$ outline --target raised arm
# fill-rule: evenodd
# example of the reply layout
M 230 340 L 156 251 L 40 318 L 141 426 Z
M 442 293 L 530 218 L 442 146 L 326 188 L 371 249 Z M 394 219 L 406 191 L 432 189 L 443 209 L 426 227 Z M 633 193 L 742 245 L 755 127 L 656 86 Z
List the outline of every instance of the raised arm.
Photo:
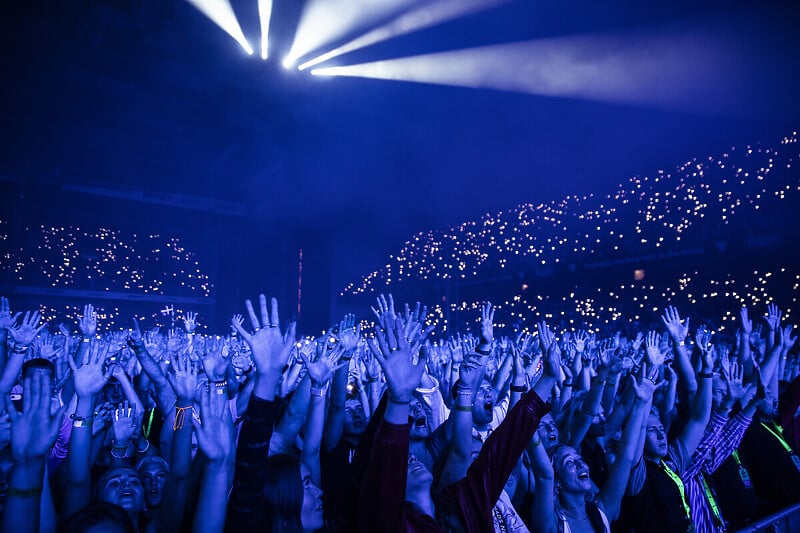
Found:
M 290 323 L 285 333 L 281 335 L 279 327 L 278 305 L 275 299 L 271 299 L 271 313 L 267 312 L 266 297 L 262 294 L 260 300 L 262 327 L 253 310 L 252 303 L 247 299 L 246 305 L 254 330 L 252 334 L 244 329 L 239 321 L 233 319 L 232 324 L 250 347 L 256 368 L 255 384 L 242 425 L 237 446 L 233 489 L 229 501 L 226 531 L 257 529 L 261 495 L 267 475 L 267 451 L 277 414 L 276 393 L 282 370 L 291 353 L 295 338 L 295 323 Z
M 488 358 L 477 353 L 466 355 L 461 367 L 460 378 L 456 388 L 456 397 L 454 407 L 450 417 L 451 424 L 450 447 L 443 471 L 440 477 L 439 486 L 443 488 L 465 476 L 472 459 L 472 429 L 473 425 L 472 408 L 475 395 Z
M 709 345 L 710 335 L 698 333 L 697 345 L 701 353 L 701 368 L 697 376 L 699 384 L 697 392 L 693 400 L 688 421 L 678 438 L 689 455 L 693 454 L 698 445 L 703 437 L 711 413 L 713 382 L 713 348 Z
M 24 379 L 23 411 L 19 414 L 9 398 L 5 396 L 5 406 L 11 422 L 11 454 L 13 464 L 8 484 L 2 522 L 2 530 L 20 533 L 38 533 L 43 491 L 43 482 L 48 482 L 45 477 L 46 457 L 58 433 L 63 412 L 63 408 L 51 414 L 50 399 L 51 379 L 46 373 L 38 372 Z
M 610 521 L 614 521 L 618 517 L 622 500 L 634 462 L 638 458 L 637 447 L 639 443 L 640 432 L 644 418 L 647 416 L 649 408 L 656 385 L 652 378 L 657 374 L 657 368 L 646 376 L 646 364 L 642 363 L 642 371 L 638 380 L 633 380 L 632 387 L 635 393 L 635 400 L 633 408 L 624 426 L 618 452 L 614 463 L 610 466 L 608 478 L 598 494 L 598 499 Z
M 0 394 L 6 396 L 10 391 L 16 381 L 31 344 L 42 329 L 46 327 L 47 323 L 39 324 L 41 317 L 37 310 L 32 313 L 26 312 L 20 324 L 15 326 L 14 322 L 20 313 L 14 314 L 12 324 L 7 326 L 7 330 L 14 344 L 10 357 L 7 361 L 3 369 L 2 376 L 0 376 Z M 4 322 L 8 323 L 8 316 Z
M 673 306 L 670 306 L 665 309 L 662 319 L 666 327 L 671 338 L 676 356 L 677 372 L 680 379 L 679 384 L 683 392 L 686 399 L 690 399 L 698 387 L 698 384 L 694 372 L 685 344 L 685 340 L 688 334 L 689 328 L 689 319 L 687 318 L 682 322 L 677 309 Z
M 196 533 L 218 533 L 224 530 L 226 517 L 227 499 L 231 485 L 230 468 L 234 458 L 233 443 L 233 424 L 225 388 L 212 385 L 200 395 L 200 423 L 195 423 L 196 433 L 199 447 L 206 459 L 200 482 L 200 490 L 192 531 Z
M 321 486 L 322 482 L 321 477 L 320 454 L 323 432 L 325 409 L 326 392 L 342 352 L 340 345 L 331 345 L 326 341 L 322 355 L 312 362 L 304 353 L 300 352 L 301 357 L 307 369 L 311 384 L 310 390 L 311 396 L 305 427 L 303 447 L 301 459 L 309 469 L 312 482 L 317 486 Z
M 62 516 L 68 517 L 91 502 L 90 456 L 91 452 L 93 415 L 96 396 L 106 384 L 110 376 L 110 368 L 104 372 L 103 366 L 108 352 L 108 346 L 99 341 L 92 341 L 84 353 L 80 365 L 69 356 L 68 362 L 72 370 L 77 401 L 66 464 L 66 472 L 67 488 L 64 493 Z

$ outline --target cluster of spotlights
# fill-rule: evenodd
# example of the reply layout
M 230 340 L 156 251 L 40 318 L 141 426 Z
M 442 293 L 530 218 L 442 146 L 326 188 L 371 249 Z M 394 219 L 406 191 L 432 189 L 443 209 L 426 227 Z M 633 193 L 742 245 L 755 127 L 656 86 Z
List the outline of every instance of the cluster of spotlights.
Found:
M 378 3 L 363 4 L 349 0 L 310 0 L 306 3 L 290 50 L 280 63 L 286 69 L 305 70 L 343 55 L 399 36 L 417 31 L 505 3 L 510 0 L 436 0 L 432 2 L 421 2 L 417 0 L 383 0 Z M 256 52 L 245 36 L 229 0 L 186 0 L 234 39 L 249 56 Z M 260 56 L 265 61 L 269 56 L 269 29 L 274 0 L 257 0 L 261 35 L 260 42 Z M 357 30 L 382 22 L 360 36 L 332 49 L 313 55 L 314 51 L 319 51 Z M 309 70 L 313 75 L 336 75 L 336 68 Z
M 370 2 L 349 0 L 306 0 L 289 52 L 280 60 L 284 68 L 310 72 L 314 76 L 345 76 L 506 91 L 549 96 L 634 104 L 675 109 L 692 108 L 691 95 L 723 91 L 726 83 L 742 78 L 754 66 L 734 61 L 726 50 L 735 49 L 736 43 L 731 40 L 732 32 L 707 35 L 690 26 L 670 25 L 643 32 L 631 30 L 592 34 L 570 35 L 460 49 L 353 64 L 330 64 L 331 60 L 380 43 L 496 7 L 511 0 L 383 0 Z M 187 0 L 235 39 L 249 55 L 255 51 L 245 37 L 229 0 Z M 257 0 L 261 32 L 260 55 L 265 61 L 269 56 L 269 28 L 274 0 Z

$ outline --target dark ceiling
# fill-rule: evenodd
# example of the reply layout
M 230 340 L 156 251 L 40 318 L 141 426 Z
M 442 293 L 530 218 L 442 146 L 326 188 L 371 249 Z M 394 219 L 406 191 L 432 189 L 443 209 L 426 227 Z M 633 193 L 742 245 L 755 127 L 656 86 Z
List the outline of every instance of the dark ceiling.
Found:
M 797 18 L 791 2 L 753 2 L 511 1 L 501 7 L 391 41 L 348 57 L 344 63 L 572 34 L 689 27 L 734 40 L 742 46 L 731 50 L 731 63 L 739 68 L 731 79 L 710 79 L 711 89 L 724 88 L 719 99 L 702 90 L 675 106 L 650 106 L 364 79 L 321 79 L 243 54 L 237 43 L 187 3 L 167 0 L 58 2 L 17 0 L 4 2 L 2 24 L 4 47 L 0 165 L 6 175 L 23 173 L 68 182 L 103 184 L 129 190 L 187 194 L 240 203 L 252 215 L 271 221 L 287 231 L 318 232 L 376 256 L 390 252 L 411 232 L 450 224 L 521 203 L 585 192 L 602 192 L 633 174 L 650 172 L 739 143 L 771 142 L 797 126 L 800 104 L 795 96 L 798 61 Z M 275 49 L 287 50 L 303 6 L 298 0 L 276 0 L 272 34 Z M 238 1 L 233 3 L 246 35 L 258 36 L 256 0 Z

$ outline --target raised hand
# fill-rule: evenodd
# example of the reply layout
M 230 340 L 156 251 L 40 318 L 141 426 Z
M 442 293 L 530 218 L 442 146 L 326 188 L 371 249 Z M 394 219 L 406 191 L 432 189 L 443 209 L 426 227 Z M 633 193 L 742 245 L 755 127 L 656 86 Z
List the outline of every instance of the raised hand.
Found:
M 794 345 L 797 340 L 797 336 L 792 336 L 793 327 L 792 325 L 788 325 L 781 330 L 781 342 L 784 353 L 792 349 Z
M 337 337 L 342 347 L 346 351 L 350 351 L 356 348 L 360 339 L 361 331 L 361 325 L 356 323 L 355 314 L 347 314 L 340 323 Z
M 485 302 L 481 308 L 481 343 L 489 345 L 493 342 L 493 322 L 495 310 L 490 302 Z
M 325 339 L 324 346 L 321 338 L 317 342 L 321 344 L 322 348 L 319 352 L 316 360 L 312 362 L 302 351 L 298 352 L 307 370 L 313 385 L 318 387 L 323 386 L 328 383 L 337 367 L 337 364 L 342 355 L 342 349 L 340 344 L 331 345 L 329 339 Z
M 752 320 L 749 319 L 748 315 L 748 311 L 747 307 L 742 307 L 740 310 L 740 315 L 742 326 L 742 330 L 745 334 L 749 335 L 753 330 L 753 325 Z
M 764 318 L 769 330 L 773 331 L 778 329 L 782 315 L 781 311 L 776 304 L 772 303 L 768 305 L 768 310 L 766 315 Z
M 673 306 L 669 306 L 664 311 L 662 319 L 670 335 L 676 343 L 683 342 L 688 334 L 689 328 L 689 319 L 688 317 L 682 322 L 677 309 Z
M 5 405 L 11 424 L 11 450 L 14 463 L 31 465 L 41 461 L 49 453 L 58 433 L 63 414 L 63 408 L 51 414 L 51 378 L 44 372 L 33 372 L 24 379 L 23 411 L 19 413 L 8 396 L 5 397 Z
M 167 351 L 171 354 L 177 353 L 182 347 L 184 343 L 184 338 L 178 330 L 174 329 L 170 329 L 167 333 L 167 340 L 166 347 Z
M 376 327 L 375 332 L 378 349 L 375 351 L 376 357 L 384 373 L 389 391 L 390 399 L 397 403 L 408 403 L 411 399 L 412 394 L 419 384 L 425 368 L 425 362 L 422 356 L 415 365 L 413 359 L 414 354 L 411 345 L 403 333 L 404 329 L 402 320 L 395 319 L 392 325 L 387 323 L 388 327 L 386 331 L 381 328 Z
M 483 370 L 487 362 L 486 357 L 481 357 L 477 354 L 471 353 L 466 355 L 464 360 L 461 365 L 459 371 L 459 388 L 475 392 L 480 384 L 481 377 L 483 376 Z
M 0 329 L 6 329 L 13 325 L 21 314 L 19 312 L 12 315 L 10 311 L 10 307 L 9 300 L 5 297 L 0 297 Z
M 167 377 L 179 401 L 187 402 L 193 400 L 195 396 L 197 387 L 197 377 L 198 369 L 188 355 L 172 355 L 170 359 L 172 371 Z
M 726 384 L 728 390 L 726 403 L 728 407 L 732 407 L 737 401 L 741 401 L 744 397 L 746 393 L 746 388 L 743 384 L 744 372 L 744 365 L 740 365 L 735 362 L 731 362 L 729 373 L 723 373 L 722 377 Z
M 286 331 L 282 336 L 279 327 L 278 303 L 275 298 L 271 298 L 271 309 L 269 314 L 267 310 L 266 298 L 262 293 L 259 298 L 262 324 L 263 328 L 259 323 L 250 300 L 246 300 L 245 304 L 254 330 L 252 334 L 248 332 L 242 327 L 242 323 L 234 319 L 232 325 L 250 347 L 257 372 L 261 374 L 280 374 L 292 351 L 295 338 L 296 323 L 290 322 Z
M 540 341 L 542 345 L 542 350 L 545 352 L 549 351 L 551 346 L 555 341 L 555 337 L 546 322 L 542 321 L 537 324 L 537 327 L 539 334 Z
M 656 331 L 649 331 L 645 339 L 646 352 L 648 360 L 652 366 L 659 366 L 663 364 L 666 354 L 661 351 L 660 346 L 660 337 Z
M 195 421 L 194 427 L 199 447 L 209 461 L 218 461 L 230 456 L 232 452 L 233 430 L 233 424 L 226 396 L 217 394 L 214 387 L 208 387 L 201 392 L 199 401 L 200 405 L 200 422 Z
M 225 346 L 221 341 L 213 339 L 208 339 L 204 346 L 201 359 L 204 371 L 209 380 L 214 381 L 220 381 L 224 379 L 230 360 L 225 358 L 224 353 Z
M 8 331 L 17 346 L 27 347 L 34 340 L 41 330 L 47 326 L 47 321 L 39 325 L 41 316 L 37 310 L 32 313 L 26 312 L 20 324 L 8 327 Z
M 396 313 L 392 294 L 388 294 L 388 299 L 382 294 L 377 297 L 377 308 L 373 307 L 371 308 L 378 320 L 378 323 L 382 325 L 384 328 L 391 327 L 397 317 L 397 313 Z
M 83 314 L 78 323 L 79 324 L 79 328 L 83 336 L 88 337 L 95 335 L 97 327 L 97 317 L 96 312 L 92 304 L 88 304 L 84 306 Z
M 190 334 L 194 332 L 198 324 L 197 319 L 197 313 L 189 311 L 187 311 L 184 318 L 184 327 L 186 332 Z
M 104 365 L 108 352 L 108 345 L 102 342 L 96 340 L 91 343 L 89 348 L 83 351 L 83 358 L 79 367 L 71 355 L 67 355 L 67 361 L 73 373 L 73 383 L 78 397 L 92 397 L 98 393 L 106 384 L 111 374 L 112 369 L 107 367 L 104 371 Z
M 126 399 L 123 403 L 119 404 L 113 412 L 112 427 L 114 438 L 116 443 L 126 443 L 130 441 L 135 434 L 138 427 L 138 418 L 137 414 Z
M 544 356 L 542 368 L 543 368 L 543 375 L 556 379 L 560 377 L 561 356 L 561 352 L 557 342 L 553 341 L 547 344 L 548 347 Z M 549 328 L 545 325 L 543 329 L 549 332 Z M 540 328 L 540 335 L 543 330 Z
M 636 377 L 631 376 L 631 385 L 637 399 L 643 402 L 649 402 L 659 385 L 650 377 L 648 377 L 647 368 L 647 363 L 643 362 Z

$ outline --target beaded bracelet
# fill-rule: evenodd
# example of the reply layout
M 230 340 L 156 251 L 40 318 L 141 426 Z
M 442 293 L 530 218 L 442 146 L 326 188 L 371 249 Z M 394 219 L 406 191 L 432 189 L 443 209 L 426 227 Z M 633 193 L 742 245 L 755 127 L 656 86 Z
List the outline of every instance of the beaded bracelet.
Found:
M 185 411 L 192 409 L 192 406 L 180 407 L 176 406 L 175 421 L 174 420 L 173 430 L 176 431 L 184 427 L 185 419 Z

